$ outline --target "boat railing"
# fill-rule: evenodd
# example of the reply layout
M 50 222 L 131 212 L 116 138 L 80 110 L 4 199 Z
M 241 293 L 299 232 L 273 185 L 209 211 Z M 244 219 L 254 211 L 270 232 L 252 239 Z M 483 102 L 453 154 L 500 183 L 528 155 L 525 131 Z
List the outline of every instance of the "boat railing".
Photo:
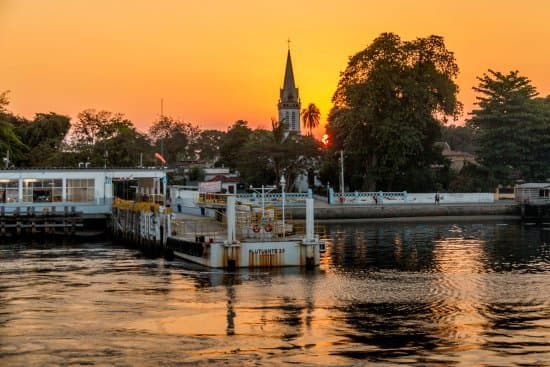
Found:
M 172 220 L 171 225 L 172 235 L 187 238 L 191 240 L 201 237 L 206 241 L 216 241 L 221 239 L 222 228 L 221 228 L 219 223 L 208 221 L 204 221 Z

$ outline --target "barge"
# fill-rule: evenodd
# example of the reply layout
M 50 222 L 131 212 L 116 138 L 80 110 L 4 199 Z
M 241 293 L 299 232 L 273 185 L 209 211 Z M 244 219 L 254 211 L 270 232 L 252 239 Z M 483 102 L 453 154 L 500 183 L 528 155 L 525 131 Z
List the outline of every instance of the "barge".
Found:
M 237 204 L 235 196 L 228 196 L 227 201 L 224 220 L 226 227 L 217 222 L 192 218 L 181 220 L 171 220 L 171 233 L 167 236 L 165 246 L 176 256 L 207 267 L 227 269 L 269 267 L 300 266 L 312 268 L 320 264 L 320 254 L 324 249 L 324 240 L 314 233 L 314 199 L 306 199 L 306 217 L 305 230 L 303 234 L 299 234 L 295 225 L 284 218 L 279 218 L 274 209 L 257 208 L 247 205 Z

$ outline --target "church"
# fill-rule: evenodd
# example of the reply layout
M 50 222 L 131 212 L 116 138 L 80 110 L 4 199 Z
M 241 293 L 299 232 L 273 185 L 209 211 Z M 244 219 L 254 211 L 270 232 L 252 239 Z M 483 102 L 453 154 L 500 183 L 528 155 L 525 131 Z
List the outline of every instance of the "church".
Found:
M 295 84 L 290 49 L 288 49 L 283 86 L 280 90 L 280 96 L 278 104 L 278 116 L 279 122 L 286 124 L 286 132 L 292 132 L 300 135 L 300 118 L 301 104 L 299 96 L 299 91 Z

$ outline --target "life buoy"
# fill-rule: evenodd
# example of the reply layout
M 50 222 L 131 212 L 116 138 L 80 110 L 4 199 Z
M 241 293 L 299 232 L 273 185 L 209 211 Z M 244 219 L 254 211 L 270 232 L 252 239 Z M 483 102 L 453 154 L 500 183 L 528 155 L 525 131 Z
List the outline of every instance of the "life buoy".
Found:
M 260 226 L 258 224 L 254 224 L 252 228 L 255 233 L 258 233 L 260 230 Z
M 272 229 L 272 225 L 268 223 L 268 225 L 267 223 L 264 227 L 264 230 L 267 232 L 271 232 L 273 228 Z

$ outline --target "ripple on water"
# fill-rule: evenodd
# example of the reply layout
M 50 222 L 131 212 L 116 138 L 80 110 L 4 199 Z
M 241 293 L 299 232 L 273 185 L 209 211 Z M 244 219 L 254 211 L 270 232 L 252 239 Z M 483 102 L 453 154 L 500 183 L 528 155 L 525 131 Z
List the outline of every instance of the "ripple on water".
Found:
M 340 225 L 334 230 L 329 226 L 330 239 L 319 270 L 310 272 L 297 269 L 227 272 L 206 270 L 178 260 L 170 261 L 148 258 L 136 252 L 107 242 L 96 244 L 22 244 L 1 247 L 0 286 L 0 365 L 20 366 L 69 365 L 272 365 L 409 365 L 426 366 L 487 364 L 495 366 L 542 365 L 550 359 L 550 266 L 550 234 L 539 227 L 522 227 L 515 224 L 453 224 L 394 223 Z

